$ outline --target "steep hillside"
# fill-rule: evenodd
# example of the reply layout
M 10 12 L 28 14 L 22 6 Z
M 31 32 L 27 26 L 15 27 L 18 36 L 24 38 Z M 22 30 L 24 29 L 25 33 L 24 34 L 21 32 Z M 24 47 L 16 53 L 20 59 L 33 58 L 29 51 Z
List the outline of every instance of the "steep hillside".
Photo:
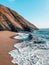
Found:
M 11 31 L 17 32 L 22 31 L 26 31 L 30 32 L 36 29 L 39 29 L 37 27 L 29 22 L 21 16 L 16 12 L 7 7 L 6 7 L 2 5 L 0 5 L 0 31 L 6 30 Z

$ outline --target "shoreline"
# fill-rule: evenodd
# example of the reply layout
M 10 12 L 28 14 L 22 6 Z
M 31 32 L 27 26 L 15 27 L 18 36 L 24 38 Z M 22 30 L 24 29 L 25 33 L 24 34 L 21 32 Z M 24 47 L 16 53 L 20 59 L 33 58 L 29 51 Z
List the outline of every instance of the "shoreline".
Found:
M 8 31 L 0 31 L 0 65 L 17 65 L 15 64 L 14 64 L 11 62 L 12 58 L 8 53 L 10 51 L 15 49 L 14 46 L 15 43 L 21 42 L 21 40 L 16 40 L 12 38 L 13 36 L 18 35 L 14 32 Z

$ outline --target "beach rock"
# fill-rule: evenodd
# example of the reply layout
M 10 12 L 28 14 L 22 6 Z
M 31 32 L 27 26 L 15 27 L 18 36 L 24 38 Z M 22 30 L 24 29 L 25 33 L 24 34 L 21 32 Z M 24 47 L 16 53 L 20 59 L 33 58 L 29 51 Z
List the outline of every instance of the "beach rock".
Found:
M 7 7 L 6 7 L 2 5 L 0 5 L 0 31 L 6 30 L 16 32 L 22 31 L 26 31 L 30 32 L 34 30 L 35 30 L 39 29 L 34 25 L 29 22 L 16 12 Z
M 33 36 L 30 34 L 29 33 L 28 39 L 31 40 L 33 39 Z

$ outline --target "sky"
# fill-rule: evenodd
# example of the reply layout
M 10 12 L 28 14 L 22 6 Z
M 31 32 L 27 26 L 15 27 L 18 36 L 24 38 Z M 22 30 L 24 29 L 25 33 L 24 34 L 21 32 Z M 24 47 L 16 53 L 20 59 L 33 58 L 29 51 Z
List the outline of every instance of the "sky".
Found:
M 26 19 L 30 22 L 37 26 L 39 28 L 49 28 L 49 0 L 0 0 L 0 4 L 1 4 L 10 8 L 14 10 Z

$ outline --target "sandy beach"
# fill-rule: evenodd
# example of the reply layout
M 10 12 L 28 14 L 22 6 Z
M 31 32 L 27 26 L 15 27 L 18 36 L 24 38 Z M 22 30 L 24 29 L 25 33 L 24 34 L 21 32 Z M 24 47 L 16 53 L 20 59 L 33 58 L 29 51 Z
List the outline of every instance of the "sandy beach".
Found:
M 14 49 L 16 49 L 12 46 L 16 43 L 21 41 L 18 40 L 15 40 L 10 37 L 17 35 L 15 32 L 5 31 L 0 31 L 0 65 L 16 65 L 12 63 L 11 62 L 12 58 L 11 57 L 8 53 L 10 51 Z

